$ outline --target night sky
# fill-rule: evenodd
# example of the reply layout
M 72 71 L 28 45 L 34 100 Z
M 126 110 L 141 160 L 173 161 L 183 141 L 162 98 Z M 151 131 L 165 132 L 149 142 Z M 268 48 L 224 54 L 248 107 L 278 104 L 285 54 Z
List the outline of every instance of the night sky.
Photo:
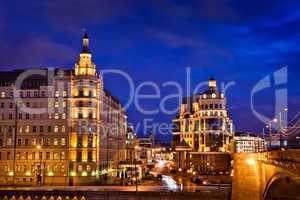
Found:
M 192 86 L 211 77 L 226 83 L 235 81 L 235 86 L 231 87 L 226 94 L 228 98 L 229 110 L 237 130 L 257 132 L 261 131 L 263 125 L 252 113 L 250 109 L 250 92 L 254 85 L 260 80 L 284 66 L 288 65 L 288 84 L 280 87 L 288 87 L 289 114 L 290 118 L 300 110 L 300 89 L 299 84 L 300 66 L 300 1 L 269 1 L 257 0 L 245 1 L 197 0 L 193 1 L 151 0 L 94 0 L 90 1 L 84 0 L 61 1 L 57 0 L 45 1 L 8 1 L 0 0 L 0 70 L 35 67 L 54 67 L 73 68 L 81 48 L 81 38 L 83 34 L 83 29 L 86 29 L 91 39 L 91 48 L 94 62 L 97 66 L 98 71 L 105 69 L 119 69 L 125 71 L 133 78 L 135 87 L 145 81 L 152 81 L 160 86 L 162 99 L 166 95 L 174 93 L 174 88 L 161 86 L 164 82 L 175 81 L 186 87 L 186 81 L 185 72 L 187 67 L 191 67 L 192 79 Z M 276 85 L 258 94 L 255 99 L 255 106 L 259 112 L 270 117 L 274 116 L 274 92 Z M 128 85 L 126 81 L 114 75 L 109 75 L 105 77 L 105 87 L 110 90 L 112 94 L 119 97 L 124 104 L 128 98 Z M 176 114 L 165 115 L 161 113 L 150 115 L 145 115 L 137 111 L 136 107 L 132 105 L 128 110 L 129 121 L 136 124 L 146 118 L 153 119 L 153 122 L 164 122 L 169 123 Z M 142 106 L 146 109 L 159 107 L 160 99 L 141 101 Z M 169 101 L 168 108 L 174 108 L 179 107 L 175 99 Z M 144 87 L 143 94 L 153 94 L 153 89 Z M 169 135 L 160 137 L 165 140 L 171 139 Z M 140 129 L 138 134 L 142 135 L 144 130 Z

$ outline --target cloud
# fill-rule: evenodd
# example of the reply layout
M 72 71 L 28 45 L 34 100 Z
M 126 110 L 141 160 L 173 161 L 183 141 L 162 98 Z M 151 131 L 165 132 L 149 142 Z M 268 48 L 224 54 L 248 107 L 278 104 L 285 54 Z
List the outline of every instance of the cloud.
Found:
M 132 0 L 117 0 L 113 1 L 107 0 L 91 0 L 87 1 L 77 0 L 68 0 L 64 1 L 58 0 L 51 0 L 48 4 L 48 17 L 51 24 L 55 27 L 61 30 L 71 32 L 77 32 L 81 30 L 90 26 L 109 24 L 117 20 L 122 20 L 130 13 L 129 11 L 132 5 Z
M 41 37 L 43 36 L 37 37 L 28 36 L 21 39 L 19 45 L 13 45 L 11 41 L 0 41 L 2 45 L 1 51 L 1 55 L 5 55 L 0 60 L 0 66 L 9 66 L 10 68 L 15 67 L 26 67 L 28 66 L 33 67 L 33 65 L 42 66 L 49 66 L 50 62 L 52 64 L 62 65 L 73 61 L 76 54 L 74 50 L 67 46 L 63 44 L 54 41 L 47 37 Z
M 170 32 L 158 30 L 159 29 L 147 29 L 146 32 L 147 35 L 153 38 L 155 38 L 170 48 L 178 48 L 185 47 L 198 48 L 202 48 L 206 46 L 206 44 L 205 43 L 201 43 L 200 41 L 196 39 L 191 37 L 181 36 L 181 35 Z

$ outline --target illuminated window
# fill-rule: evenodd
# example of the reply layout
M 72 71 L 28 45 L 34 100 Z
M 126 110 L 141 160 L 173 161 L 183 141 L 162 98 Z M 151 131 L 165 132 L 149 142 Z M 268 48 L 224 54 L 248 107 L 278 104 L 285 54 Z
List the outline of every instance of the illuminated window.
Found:
M 61 145 L 64 146 L 65 146 L 65 138 L 61 138 Z
M 26 125 L 25 132 L 28 133 L 29 133 L 30 129 L 30 126 L 28 125 Z
M 54 141 L 53 143 L 56 147 L 58 144 L 58 139 L 56 138 L 54 138 Z
M 55 91 L 55 97 L 59 97 L 59 91 Z
M 63 125 L 61 129 L 62 130 L 60 131 L 64 133 L 66 131 L 66 127 Z
M 62 119 L 66 119 L 66 113 L 63 113 L 62 115 Z
M 1 92 L 1 98 L 5 98 L 5 92 Z
M 65 158 L 65 152 L 61 152 L 61 160 L 64 160 Z
M 55 104 L 55 108 L 58 108 L 59 106 L 59 102 L 56 101 Z
M 54 152 L 53 155 L 53 159 L 55 160 L 59 160 L 60 158 L 60 154 L 58 152 Z M 54 171 L 56 171 L 55 169 Z
M 55 119 L 59 119 L 59 114 L 57 113 L 55 113 Z
M 7 145 L 11 145 L 12 143 L 12 138 L 8 138 L 7 141 Z
M 63 96 L 66 97 L 67 95 L 67 91 L 63 91 Z
M 58 126 L 54 126 L 54 132 L 57 133 L 58 131 Z

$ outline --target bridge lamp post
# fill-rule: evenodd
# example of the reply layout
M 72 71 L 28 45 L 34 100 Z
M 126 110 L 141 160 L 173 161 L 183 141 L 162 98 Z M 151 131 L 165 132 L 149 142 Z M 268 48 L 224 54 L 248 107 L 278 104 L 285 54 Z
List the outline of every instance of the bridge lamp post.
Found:
M 279 127 L 280 141 L 280 149 L 282 149 L 282 112 L 286 112 L 287 113 L 288 112 L 288 108 L 283 109 L 285 110 L 279 112 Z
M 270 150 L 272 146 L 272 122 L 275 123 L 277 123 L 278 119 L 277 118 L 273 118 L 275 119 L 269 121 L 269 125 L 265 127 L 269 128 L 269 142 L 270 142 L 269 146 Z
M 269 128 L 269 151 L 273 150 L 272 149 L 272 122 L 275 123 L 277 123 L 278 119 L 276 118 L 273 119 L 269 121 L 269 125 L 266 126 L 266 128 Z

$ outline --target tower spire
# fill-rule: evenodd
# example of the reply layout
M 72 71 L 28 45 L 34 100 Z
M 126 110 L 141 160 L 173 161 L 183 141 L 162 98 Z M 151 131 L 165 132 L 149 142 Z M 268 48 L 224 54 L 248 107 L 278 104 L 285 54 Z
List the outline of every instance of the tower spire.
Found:
M 89 38 L 86 32 L 85 32 L 82 39 L 82 50 L 80 54 L 79 62 L 75 64 L 75 75 L 84 75 L 95 76 L 96 74 L 96 67 L 94 63 L 92 61 L 92 55 L 89 49 Z
M 85 30 L 82 42 L 82 52 L 80 53 L 90 53 L 89 48 L 89 38 L 86 31 Z

